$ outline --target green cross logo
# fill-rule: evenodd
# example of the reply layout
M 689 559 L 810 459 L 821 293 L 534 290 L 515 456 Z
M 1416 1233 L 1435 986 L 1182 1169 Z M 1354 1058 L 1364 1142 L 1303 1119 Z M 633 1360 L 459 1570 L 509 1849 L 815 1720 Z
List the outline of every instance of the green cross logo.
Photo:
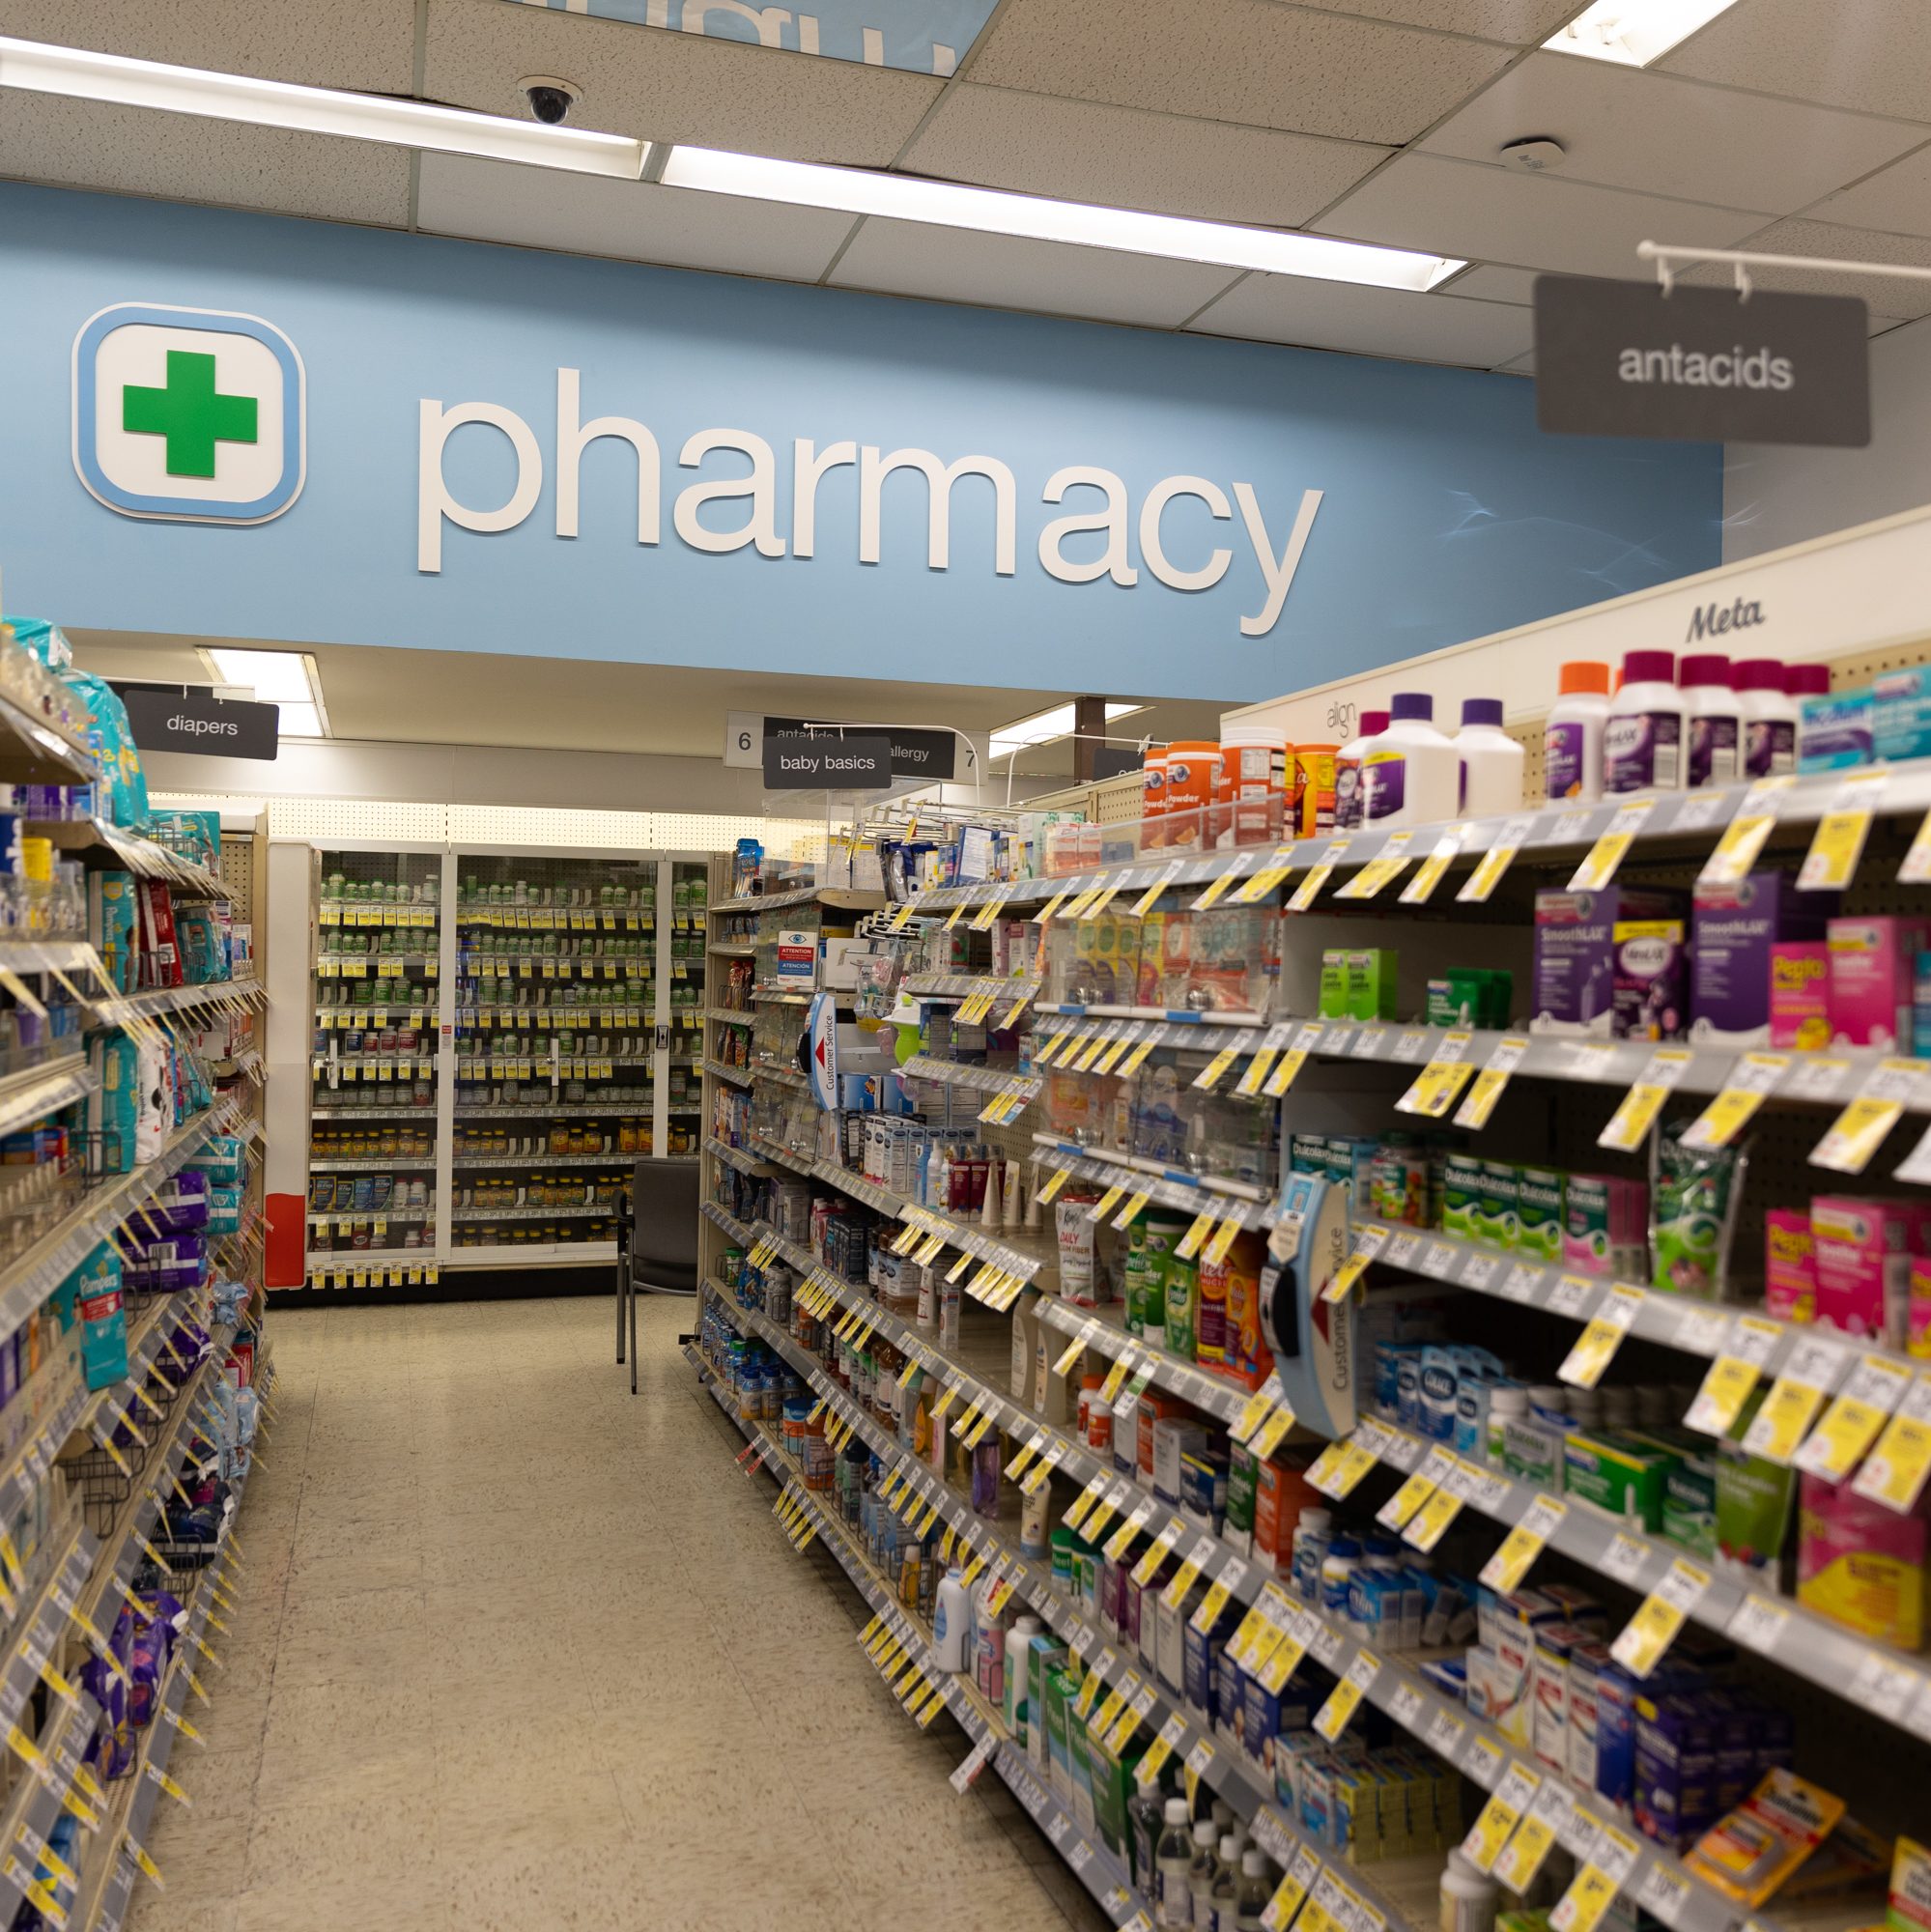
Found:
M 166 440 L 166 473 L 175 476 L 213 478 L 217 442 L 255 443 L 258 439 L 258 403 L 255 397 L 218 393 L 215 384 L 215 357 L 211 354 L 169 350 L 166 355 L 167 386 L 159 388 L 129 384 L 123 386 L 122 427 L 128 433 L 161 436 Z

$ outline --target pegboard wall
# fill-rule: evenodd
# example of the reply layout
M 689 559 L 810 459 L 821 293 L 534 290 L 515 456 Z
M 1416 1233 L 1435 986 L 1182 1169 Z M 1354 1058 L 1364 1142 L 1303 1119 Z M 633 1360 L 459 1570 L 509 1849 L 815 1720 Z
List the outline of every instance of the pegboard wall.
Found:
M 254 875 L 256 857 L 256 840 L 253 835 L 223 831 L 219 855 L 219 875 L 229 891 L 231 915 L 236 922 L 252 923 L 254 920 Z

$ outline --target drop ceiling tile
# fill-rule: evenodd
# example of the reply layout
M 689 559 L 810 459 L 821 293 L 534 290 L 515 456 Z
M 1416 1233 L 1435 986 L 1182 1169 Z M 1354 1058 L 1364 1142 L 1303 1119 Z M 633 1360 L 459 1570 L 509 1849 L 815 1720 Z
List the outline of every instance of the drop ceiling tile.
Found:
M 1175 327 L 1232 283 L 1236 272 L 1226 268 L 1164 260 L 1107 250 L 875 218 L 866 221 L 830 278 L 835 285 L 941 300 L 1164 327 Z
M 1301 0 L 1307 6 L 1362 14 L 1385 21 L 1523 45 L 1539 45 L 1575 14 L 1581 0 Z
M 1530 136 L 1551 136 L 1567 149 L 1559 177 L 1656 194 L 1679 195 L 1691 184 L 1698 201 L 1780 214 L 1789 213 L 1918 146 L 1925 134 L 1918 126 L 1716 88 L 1671 76 L 1557 53 L 1535 53 L 1511 70 L 1427 137 L 1421 151 L 1497 164 L 1503 144 Z
M 1189 6 L 1122 6 L 1119 0 L 1013 0 L 993 24 L 972 65 L 972 78 L 982 83 L 1243 124 L 1396 145 L 1407 142 L 1504 66 L 1512 55 L 1502 46 L 1258 0 L 1193 0 Z
M 316 85 L 409 94 L 411 88 L 415 25 L 413 0 L 331 0 L 327 6 L 270 5 L 245 0 L 0 0 L 0 33 L 133 57 Z
M 1656 64 L 1663 71 L 1873 113 L 1931 121 L 1931 9 L 1918 0 L 1742 0 Z
M 1533 287 L 1538 271 L 1494 265 L 1479 265 L 1439 288 L 1439 294 L 1527 305 L 1533 301 Z
M 1737 246 L 1766 253 L 1895 264 L 1931 270 L 1931 240 L 1805 219 L 1786 219 L 1759 229 Z M 1803 293 L 1851 296 L 1863 299 L 1874 313 L 1900 320 L 1931 315 L 1931 281 L 1825 270 L 1751 268 L 1750 276 L 1761 287 Z M 1733 269 L 1714 263 L 1688 270 L 1684 278 L 1694 283 L 1725 285 L 1733 281 Z
M 1815 218 L 1860 228 L 1868 228 L 1931 237 L 1931 148 L 1925 147 L 1856 185 L 1825 198 L 1806 213 Z
M 809 281 L 820 275 L 854 224 L 849 214 L 464 157 L 425 154 L 421 161 L 417 204 L 417 226 L 429 233 L 683 267 Z
M 1643 272 L 1633 249 L 1645 238 L 1714 246 L 1730 246 L 1761 223 L 1755 213 L 1647 196 L 1420 154 L 1400 156 L 1314 224 L 1320 232 L 1481 261 L 1495 259 L 1571 272 L 1629 276 Z
M 0 114 L 0 175 L 57 185 L 370 224 L 403 227 L 408 219 L 410 153 L 399 148 L 43 95 L 12 93 Z
M 1295 277 L 1250 274 L 1191 324 L 1189 330 L 1383 356 L 1488 368 L 1527 351 L 1532 339 L 1532 314 L 1527 308 Z
M 881 166 L 894 159 L 944 86 L 929 76 L 847 62 L 491 0 L 430 0 L 424 87 L 428 97 L 500 114 L 528 115 L 518 81 L 529 74 L 554 74 L 580 84 L 583 93 L 571 124 L 657 140 L 678 141 L 778 157 Z
M 947 96 L 901 163 L 910 172 L 1037 194 L 1199 217 L 1279 226 L 1305 222 L 1393 152 L 1387 148 L 959 82 Z

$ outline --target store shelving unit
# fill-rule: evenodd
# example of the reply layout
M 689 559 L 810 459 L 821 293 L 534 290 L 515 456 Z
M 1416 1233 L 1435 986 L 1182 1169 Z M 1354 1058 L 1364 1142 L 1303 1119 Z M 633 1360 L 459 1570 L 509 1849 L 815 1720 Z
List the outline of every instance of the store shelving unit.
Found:
M 705 863 L 701 859 L 605 852 L 368 844 L 324 852 L 316 877 L 317 906 L 326 913 L 334 877 L 382 896 L 357 916 L 395 935 L 360 1009 L 319 1002 L 315 1101 L 311 1117 L 309 1287 L 322 1290 L 433 1287 L 448 1268 L 608 1266 L 616 1257 L 616 1224 L 637 1160 L 694 1148 L 699 1126 Z M 353 1072 L 330 1028 L 355 1025 L 367 1013 Z M 402 996 L 386 1009 L 380 1000 L 390 981 Z
M 1008 1483 L 988 1514 L 915 1444 L 906 1410 L 920 1393 L 998 1451 L 1008 1479 L 1045 1469 L 1051 1523 L 1070 1518 L 1188 1605 L 1221 1588 L 1283 1676 L 1306 1658 L 1466 1781 L 1463 1823 L 1519 1767 L 1540 1778 L 1534 1809 L 1568 1855 L 1674 1932 L 1732 1932 L 1745 1914 L 1600 1796 L 1550 1776 L 1526 1745 L 1442 1691 L 1420 1655 L 1369 1646 L 1342 1615 L 1293 1599 L 1267 1560 L 1092 1449 L 1069 1420 L 1012 1391 L 1007 1322 L 1036 1321 L 1064 1377 L 1097 1371 L 1109 1402 L 1176 1397 L 1209 1427 L 1256 1434 L 1267 1421 L 1349 1520 L 1402 1529 L 1473 1576 L 1519 1527 L 1534 1534 L 1527 1563 L 1590 1587 L 1617 1632 L 1641 1605 L 1682 1597 L 1685 1626 L 1734 1646 L 1742 1681 L 1799 1718 L 1798 1769 L 1838 1790 L 1879 1831 L 1911 1827 L 1895 1779 L 1920 1791 L 1931 1765 L 1931 1665 L 1777 1593 L 1775 1577 L 1715 1565 L 1664 1537 L 1370 1413 L 1324 1452 L 1277 1402 L 1128 1329 L 1117 1304 L 1084 1309 L 1061 1300 L 1023 1238 L 998 1256 L 821 1154 L 805 1120 L 764 1104 L 759 1090 L 790 1081 L 755 1063 L 749 1112 L 725 1094 L 706 1143 L 707 1366 L 729 1411 L 737 1347 L 768 1351 L 841 1443 L 860 1443 L 894 1510 L 948 1555 L 1006 1580 L 1114 1694 L 1146 1699 L 1141 1719 L 1245 1818 L 1276 1862 L 1314 1883 L 1346 1882 L 1368 1923 L 1431 1923 L 1441 1856 L 1356 1868 L 1275 1810 L 1272 1778 L 1018 1543 Z M 1087 1182 L 1098 1218 L 1121 1227 L 1148 1207 L 1286 1242 L 1278 1202 L 1292 1134 L 1438 1124 L 1399 1109 L 1420 1069 L 1447 1059 L 1507 1070 L 1501 1100 L 1469 1143 L 1556 1167 L 1621 1169 L 1596 1139 L 1623 1096 L 1656 1070 L 1654 1042 L 1319 1018 L 1309 964 L 1342 939 L 1445 961 L 1477 926 L 1499 946 L 1525 923 L 1532 888 L 1566 887 L 1604 834 L 1629 832 L 1621 877 L 1687 888 L 1734 820 L 1767 817 L 1757 867 L 1794 870 L 1827 816 L 1856 803 L 1872 822 L 1845 912 L 1931 912 L 1924 886 L 1896 876 L 1908 851 L 1931 837 L 1931 761 L 1845 785 L 1842 773 L 1754 794 L 1746 788 L 1523 813 L 1496 821 L 1304 840 L 1259 850 L 1137 853 L 1132 827 L 1108 827 L 1120 861 L 1074 876 L 923 894 L 914 917 L 1078 920 L 1083 903 L 1172 913 L 1207 902 L 1246 900 L 1284 915 L 1281 977 L 1270 1010 L 1210 1011 L 1056 1000 L 1057 977 L 1004 979 L 966 969 L 908 976 L 903 990 L 932 1010 L 975 1003 L 1019 1033 L 1018 1051 L 956 1061 L 927 1050 L 903 1063 L 907 1076 L 1004 1115 L 1036 1170 Z M 1805 1397 L 1800 1438 L 1852 1396 L 1874 1409 L 1860 1457 L 1894 1424 L 1931 1430 L 1931 1374 L 1905 1349 L 1766 1317 L 1746 1300 L 1715 1304 L 1357 1212 L 1349 1236 L 1370 1287 L 1451 1288 L 1470 1340 L 1502 1335 L 1547 1382 L 1582 1334 L 1604 1335 L 1659 1380 L 1749 1361 L 1751 1381 Z M 1784 1199 L 1885 1184 L 1931 1113 L 1931 1066 L 1860 1046 L 1777 1056 L 1764 1076 L 1751 1183 Z M 772 1177 L 793 1176 L 910 1227 L 923 1219 L 973 1287 L 975 1258 L 995 1277 L 956 1340 L 892 1309 L 770 1222 L 735 1210 Z M 1204 1174 L 1055 1123 L 1059 1105 L 1100 1122 L 1122 1061 L 1133 1052 L 1186 1093 L 1199 1080 L 1277 1117 L 1280 1152 L 1259 1182 Z M 1836 1114 L 1888 1072 L 1898 1122 L 1860 1181 L 1809 1164 Z M 1691 1038 L 1660 1062 L 1681 1116 L 1733 1088 L 1748 1045 Z M 1750 1917 L 1758 1927 L 1839 1928 L 1869 1910 L 1856 1899 L 1772 1900 Z M 738 1266 L 760 1253 L 780 1269 L 789 1304 L 766 1311 Z M 1401 897 L 1434 855 L 1433 887 Z M 1287 1063 L 1295 1070 L 1271 1097 L 1265 1080 Z M 752 946 L 741 925 L 712 944 Z

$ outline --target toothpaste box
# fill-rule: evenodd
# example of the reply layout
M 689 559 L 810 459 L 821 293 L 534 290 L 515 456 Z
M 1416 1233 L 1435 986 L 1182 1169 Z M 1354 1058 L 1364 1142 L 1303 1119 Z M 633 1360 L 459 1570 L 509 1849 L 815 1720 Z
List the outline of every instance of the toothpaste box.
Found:
M 1829 995 L 1830 954 L 1827 942 L 1777 942 L 1770 948 L 1769 1042 L 1775 1048 L 1816 1050 L 1830 1045 L 1832 1035 Z
M 1876 759 L 1893 761 L 1931 753 L 1931 674 L 1923 666 L 1878 675 L 1871 684 L 1872 751 Z
M 1618 927 L 1683 922 L 1686 906 L 1682 895 L 1650 889 L 1612 886 L 1597 893 L 1544 890 L 1536 895 L 1531 1026 L 1539 1030 L 1618 1037 Z M 1644 940 L 1624 963 L 1629 983 L 1623 1006 L 1633 1016 L 1643 1004 L 1656 967 L 1679 980 L 1674 1006 L 1681 1012 L 1683 937 L 1681 931 L 1666 952 L 1660 943 Z
M 1690 994 L 1690 1037 L 1744 1044 L 1763 1043 L 1771 1036 L 1772 949 L 1779 943 L 1823 941 L 1828 918 L 1836 911 L 1835 895 L 1797 893 L 1792 878 L 1776 871 L 1758 871 L 1730 887 L 1699 888 L 1694 896 L 1691 923 L 1692 976 Z
M 1874 749 L 1874 700 L 1869 690 L 1804 697 L 1802 701 L 1799 726 L 1798 762 L 1800 773 L 1853 768 L 1870 763 Z
M 1582 1791 L 1595 1791 L 1601 1681 L 1604 1671 L 1617 1669 L 1607 1646 L 1598 1638 L 1587 1637 L 1572 1644 L 1569 1659 L 1568 1705 L 1569 1720 L 1565 1762 L 1567 1782 Z
M 1816 1320 L 1816 1278 L 1815 1246 L 1809 1214 L 1801 1209 L 1775 1208 L 1765 1211 L 1766 1264 L 1765 1275 L 1765 1307 L 1769 1316 L 1803 1323 Z
M 1913 1007 L 1916 960 L 1931 929 L 1924 922 L 1892 917 L 1832 918 L 1827 926 L 1829 1012 L 1834 1038 L 1850 1044 L 1877 1046 L 1886 1050 L 1907 1050 L 1914 1038 Z
M 1586 1634 L 1566 1623 L 1541 1626 L 1536 1632 L 1532 1666 L 1532 1690 L 1531 1746 L 1538 1760 L 1559 1774 L 1567 1774 L 1569 1743 L 1572 1656 L 1576 1646 L 1590 1641 Z
M 1472 1714 L 1496 1727 L 1506 1741 L 1526 1749 L 1531 1746 L 1532 1680 L 1524 1659 L 1520 1665 L 1512 1665 L 1490 1651 L 1477 1648 L 1468 1651 L 1465 1663 L 1466 1702 Z

